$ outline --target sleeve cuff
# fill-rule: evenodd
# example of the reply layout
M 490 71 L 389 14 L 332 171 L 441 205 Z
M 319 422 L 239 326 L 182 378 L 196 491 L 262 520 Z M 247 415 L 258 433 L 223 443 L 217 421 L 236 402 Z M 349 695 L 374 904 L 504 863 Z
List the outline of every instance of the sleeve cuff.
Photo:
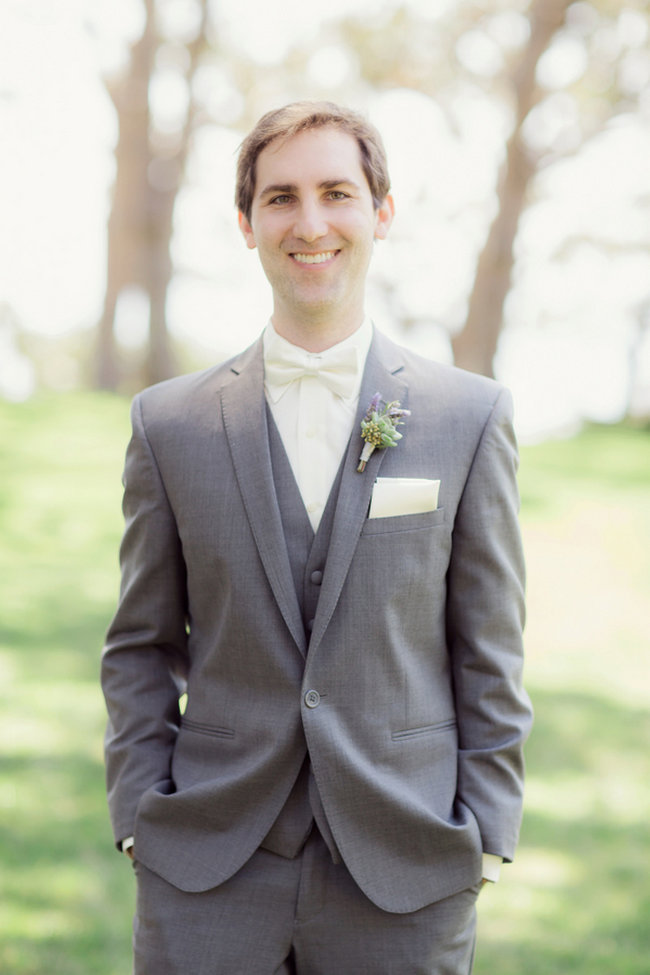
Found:
M 503 858 L 492 854 L 484 853 L 482 857 L 482 875 L 483 879 L 494 883 L 498 882 L 500 875 L 500 869 L 503 862 Z
M 129 836 L 121 841 L 119 845 L 122 852 L 125 853 L 129 850 L 133 848 L 134 844 L 134 836 Z

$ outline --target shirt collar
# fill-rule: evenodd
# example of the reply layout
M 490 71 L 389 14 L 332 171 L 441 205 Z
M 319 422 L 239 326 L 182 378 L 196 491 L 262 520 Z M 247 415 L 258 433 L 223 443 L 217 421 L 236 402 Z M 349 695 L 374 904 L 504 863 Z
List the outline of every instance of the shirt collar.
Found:
M 371 319 L 366 316 L 358 329 L 345 339 L 319 354 L 326 357 L 330 349 L 354 348 L 356 354 L 357 366 L 356 384 L 354 393 L 350 400 L 358 398 L 364 369 L 367 357 L 372 340 L 373 326 Z M 272 321 L 270 319 L 263 333 L 263 355 L 265 364 L 272 349 L 281 350 L 283 346 L 297 348 L 301 348 L 278 334 L 274 328 Z M 276 387 L 265 380 L 265 391 L 273 402 L 277 402 L 286 390 L 287 386 Z

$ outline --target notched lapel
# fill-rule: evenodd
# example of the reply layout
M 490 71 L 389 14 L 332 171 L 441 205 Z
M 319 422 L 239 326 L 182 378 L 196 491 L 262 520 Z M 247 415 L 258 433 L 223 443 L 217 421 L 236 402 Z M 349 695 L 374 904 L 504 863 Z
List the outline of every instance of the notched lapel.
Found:
M 237 479 L 255 542 L 276 601 L 295 641 L 302 654 L 306 652 L 305 632 L 292 577 L 275 489 L 271 462 L 265 406 L 262 343 L 261 339 L 233 365 L 234 378 L 222 390 L 221 397 L 223 421 Z
M 311 654 L 321 639 L 334 611 L 347 575 L 369 509 L 373 486 L 384 458 L 388 450 L 399 450 L 399 446 L 374 451 L 369 460 L 363 473 L 358 473 L 357 468 L 363 444 L 360 434 L 360 424 L 375 393 L 379 392 L 386 402 L 398 400 L 403 408 L 408 409 L 408 387 L 399 375 L 403 368 L 403 360 L 399 348 L 376 332 L 368 355 L 360 392 L 358 411 L 345 459 L 321 592 L 310 643 Z

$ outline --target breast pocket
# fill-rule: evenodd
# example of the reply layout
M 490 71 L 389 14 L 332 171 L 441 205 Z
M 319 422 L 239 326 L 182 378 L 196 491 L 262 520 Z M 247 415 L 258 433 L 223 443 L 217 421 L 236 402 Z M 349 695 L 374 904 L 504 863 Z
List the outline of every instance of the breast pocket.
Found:
M 362 535 L 369 535 L 416 531 L 444 525 L 445 521 L 445 508 L 439 508 L 433 511 L 404 515 L 367 519 L 362 530 Z

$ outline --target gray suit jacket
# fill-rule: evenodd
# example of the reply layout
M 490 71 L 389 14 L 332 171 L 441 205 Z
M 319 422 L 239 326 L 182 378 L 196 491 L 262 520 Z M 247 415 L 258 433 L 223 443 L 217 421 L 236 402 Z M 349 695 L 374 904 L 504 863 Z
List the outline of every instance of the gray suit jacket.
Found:
M 138 859 L 179 888 L 194 892 L 217 886 L 239 869 L 263 840 L 289 796 L 308 749 L 328 823 L 347 867 L 368 898 L 387 911 L 410 912 L 479 881 L 482 851 L 513 858 L 521 818 L 522 748 L 532 717 L 522 686 L 523 564 L 517 520 L 516 458 L 509 393 L 490 380 L 421 359 L 375 333 L 363 378 L 358 420 L 375 392 L 411 410 L 397 447 L 374 452 L 363 475 L 355 472 L 362 443 L 356 425 L 347 451 L 318 607 L 311 635 L 306 635 L 290 569 L 271 469 L 265 409 L 261 341 L 227 364 L 151 387 L 133 401 L 133 434 L 126 456 L 121 598 L 103 651 L 102 678 L 109 715 L 106 747 L 109 802 L 116 840 L 134 834 Z M 371 491 L 377 474 L 441 479 L 438 511 L 369 520 Z M 180 717 L 177 699 L 187 685 L 187 712 Z

